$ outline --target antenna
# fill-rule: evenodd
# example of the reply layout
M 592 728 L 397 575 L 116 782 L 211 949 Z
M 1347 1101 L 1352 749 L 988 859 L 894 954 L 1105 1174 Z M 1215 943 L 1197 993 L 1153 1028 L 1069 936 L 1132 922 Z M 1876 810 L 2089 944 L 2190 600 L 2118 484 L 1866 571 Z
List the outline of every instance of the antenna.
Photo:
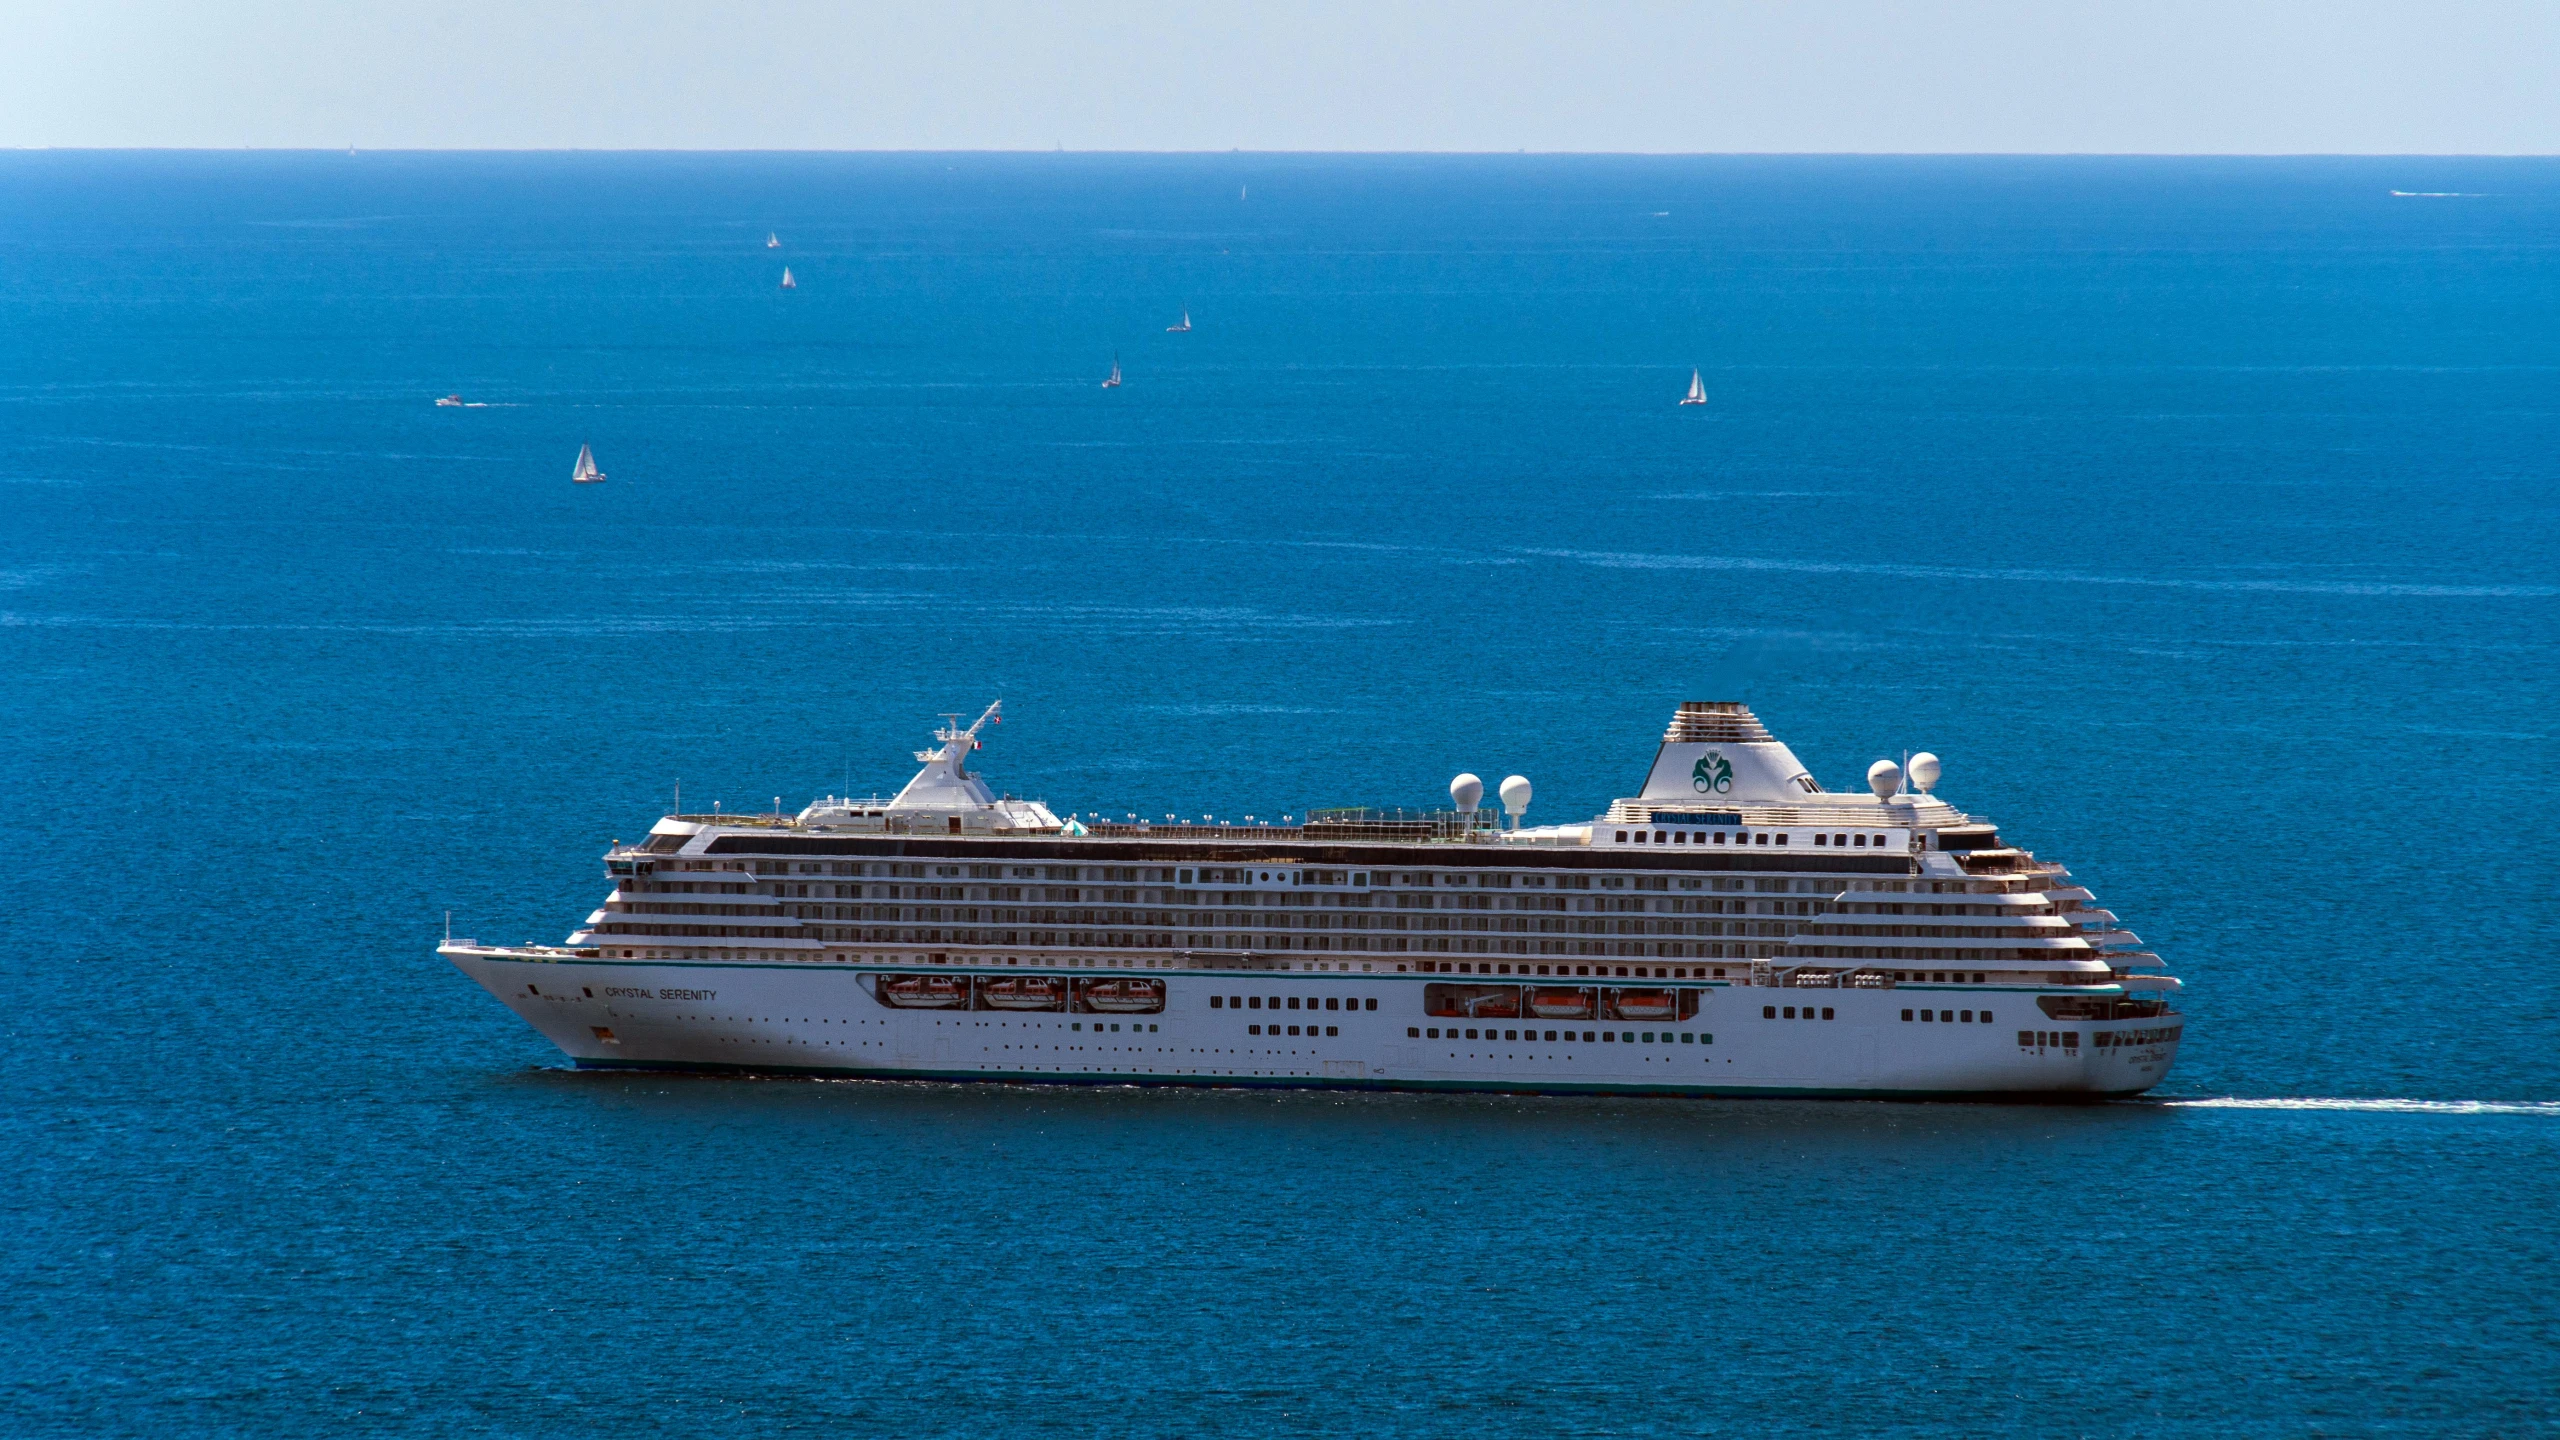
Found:
M 448 908 L 444 913 L 444 941 L 449 944 L 451 940 L 451 912 Z

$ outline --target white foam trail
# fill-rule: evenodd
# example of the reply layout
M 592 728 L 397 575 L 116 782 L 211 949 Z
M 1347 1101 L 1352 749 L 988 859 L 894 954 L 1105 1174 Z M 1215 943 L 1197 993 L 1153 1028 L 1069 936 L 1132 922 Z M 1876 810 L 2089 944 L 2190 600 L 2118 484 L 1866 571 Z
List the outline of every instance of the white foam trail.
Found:
M 2395 582 L 2215 579 L 2103 574 L 2023 568 L 1984 568 L 1833 561 L 1797 561 L 1751 557 L 1523 548 L 1517 553 L 1615 568 L 1826 574 L 1864 574 L 1902 578 L 2064 583 L 2215 591 L 2374 596 L 2544 598 L 2560 595 L 2560 586 L 2517 584 L 2461 585 Z
M 2454 1115 L 2507 1114 L 2560 1117 L 2560 1102 L 2440 1101 L 2386 1098 L 2253 1098 L 2219 1097 L 2187 1100 L 2168 1100 L 2159 1103 L 2182 1108 L 2218 1108 L 2305 1111 L 2359 1111 L 2363 1112 Z

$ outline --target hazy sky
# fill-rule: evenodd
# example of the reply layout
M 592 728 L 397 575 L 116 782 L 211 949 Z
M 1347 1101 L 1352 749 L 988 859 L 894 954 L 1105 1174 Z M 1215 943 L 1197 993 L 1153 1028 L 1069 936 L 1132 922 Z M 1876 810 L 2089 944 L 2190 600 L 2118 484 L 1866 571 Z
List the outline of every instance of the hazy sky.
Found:
M 1954 0 L 1580 5 L 1563 0 L 1265 5 L 1096 0 L 1020 4 L 669 0 L 579 4 L 561 0 L 0 0 L 0 145 L 924 149 L 1363 150 L 2554 153 L 2560 139 L 2560 0 L 2120 0 Z

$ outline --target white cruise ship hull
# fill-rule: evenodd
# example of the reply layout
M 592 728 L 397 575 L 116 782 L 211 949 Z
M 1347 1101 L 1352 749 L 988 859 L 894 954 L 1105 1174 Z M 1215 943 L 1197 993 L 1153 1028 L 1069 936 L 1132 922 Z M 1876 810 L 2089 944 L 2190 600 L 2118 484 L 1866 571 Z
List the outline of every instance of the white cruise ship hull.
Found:
M 1447 976 L 1200 968 L 1146 971 L 991 968 L 918 974 L 915 968 L 806 961 L 676 963 L 595 958 L 552 947 L 491 947 L 455 941 L 440 952 L 582 1067 L 964 1081 L 1673 1095 L 2090 1100 L 2138 1095 L 2163 1081 L 2175 1059 L 2183 1019 L 2174 1012 L 2113 1021 L 2054 1021 L 2035 1002 L 2072 991 L 2015 986 L 1920 985 L 1878 989 L 1801 989 L 1725 981 L 1693 982 L 1695 1015 L 1679 1020 L 1480 1018 L 1427 1014 L 1426 988 Z M 1138 980 L 1162 988 L 1160 1011 L 1003 1009 L 965 999 L 972 982 L 1048 977 L 1068 986 Z M 891 1001 L 883 990 L 902 978 L 957 982 L 963 998 L 910 986 Z M 1103 1003 L 1125 1007 L 1123 989 Z

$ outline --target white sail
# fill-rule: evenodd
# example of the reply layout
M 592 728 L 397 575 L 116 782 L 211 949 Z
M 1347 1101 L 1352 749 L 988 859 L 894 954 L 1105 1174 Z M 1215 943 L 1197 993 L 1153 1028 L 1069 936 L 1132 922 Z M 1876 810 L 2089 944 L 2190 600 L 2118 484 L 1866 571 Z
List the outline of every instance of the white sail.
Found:
M 768 238 L 766 243 L 767 249 L 780 248 L 780 243 L 778 238 L 778 234 L 769 232 Z
M 573 469 L 573 483 L 589 483 L 604 479 L 603 474 L 596 465 L 589 445 L 583 443 Z
M 786 265 L 781 278 L 780 287 L 785 289 L 796 288 L 796 282 L 790 269 Z
M 1683 405 L 1703 405 L 1709 402 L 1700 371 L 1693 369 L 1692 383 L 1687 393 L 1679 403 Z
M 1119 363 L 1115 354 L 1108 377 L 1102 384 L 1103 388 L 1119 387 L 1122 383 L 1122 375 Z

